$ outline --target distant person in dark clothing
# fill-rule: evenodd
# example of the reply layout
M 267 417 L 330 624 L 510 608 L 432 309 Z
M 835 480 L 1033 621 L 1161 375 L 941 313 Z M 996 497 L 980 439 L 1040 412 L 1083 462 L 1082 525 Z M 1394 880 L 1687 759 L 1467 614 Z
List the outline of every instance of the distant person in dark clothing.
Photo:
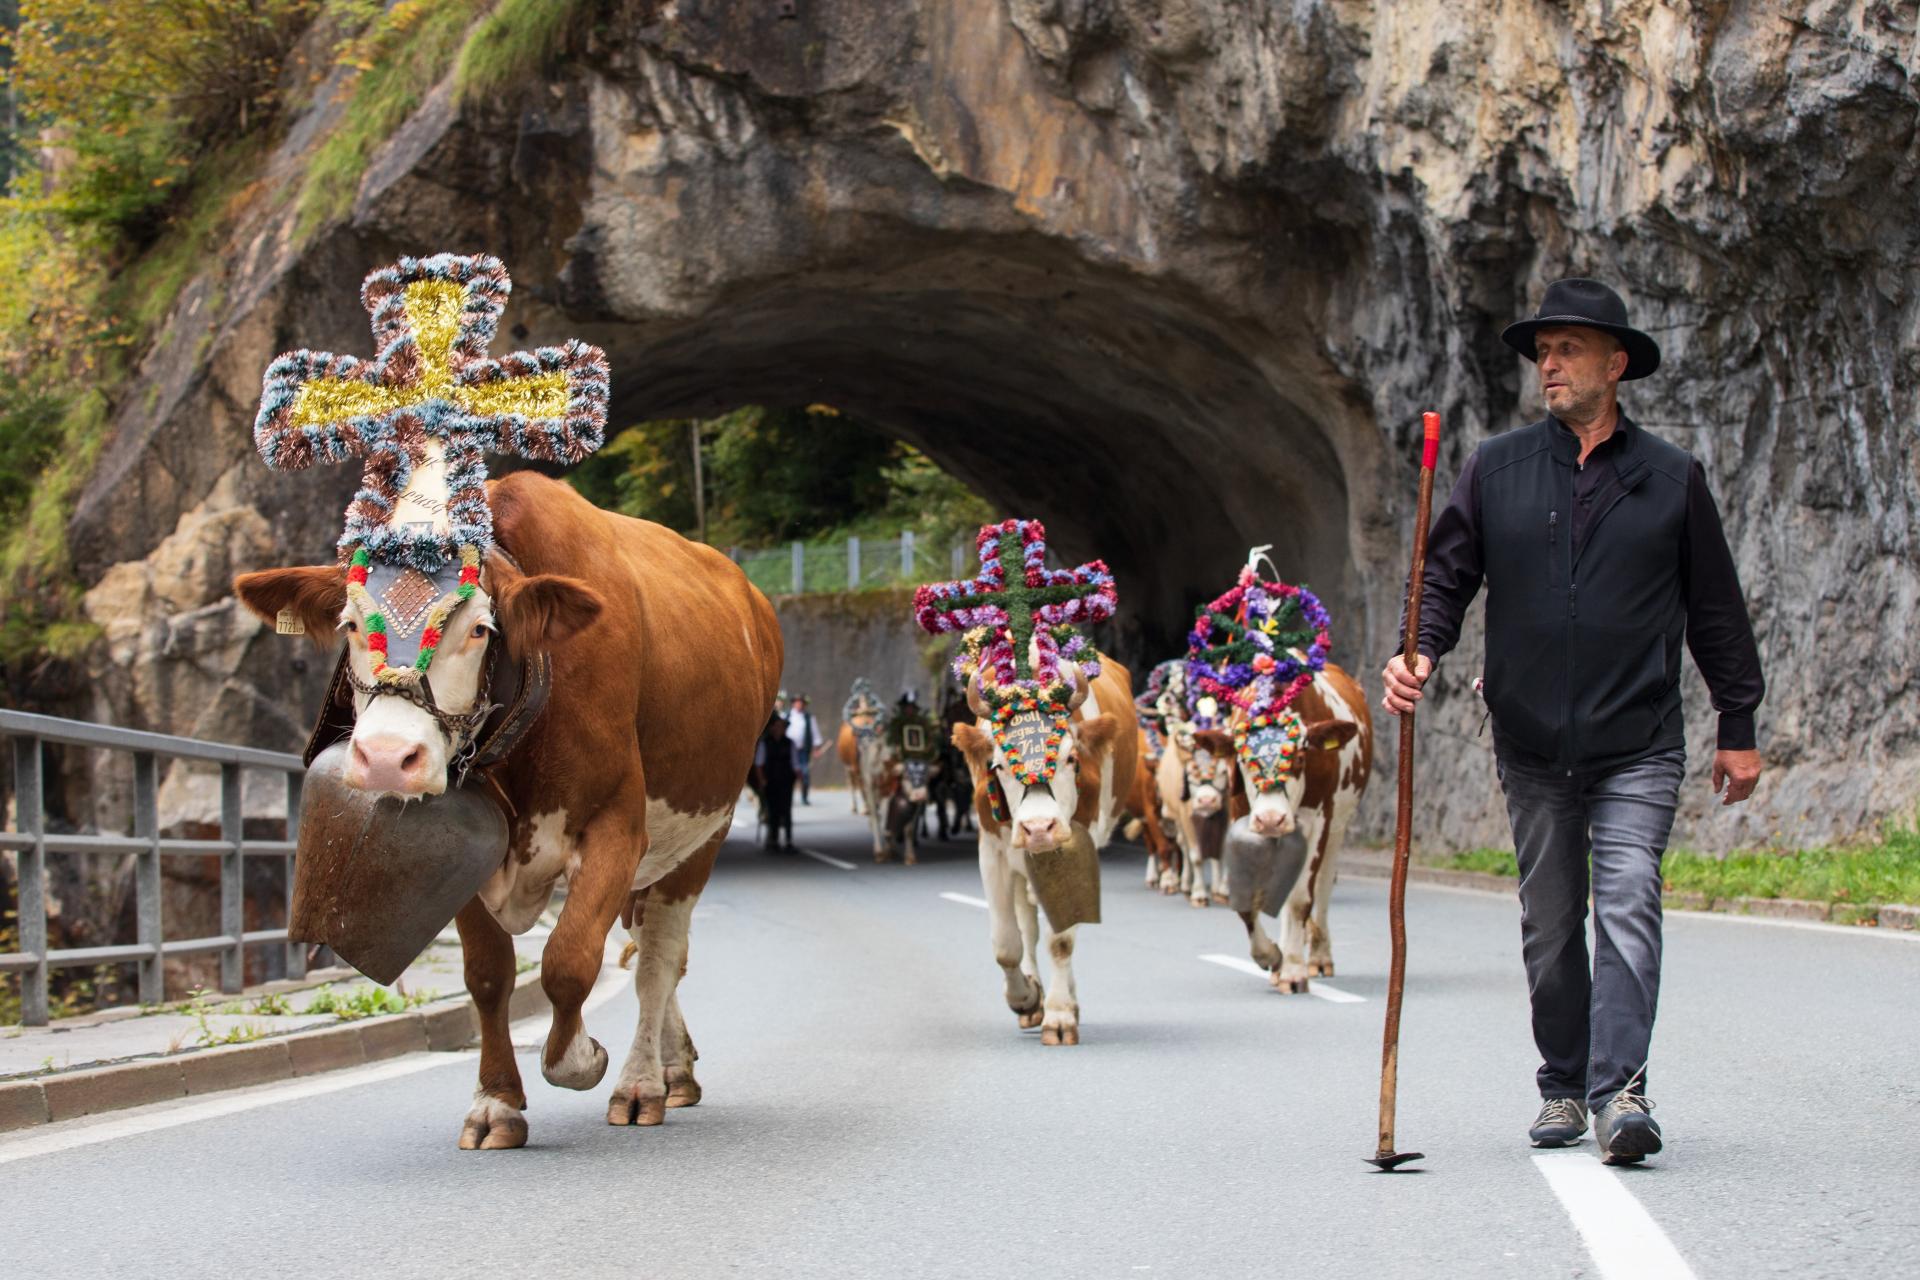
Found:
M 801 694 L 792 699 L 791 709 L 787 714 L 787 735 L 794 748 L 798 782 L 802 804 L 810 806 L 810 766 L 827 748 L 816 717 L 811 713 L 806 695 Z
M 1662 1149 L 1645 1076 L 1662 965 L 1662 865 L 1686 765 L 1680 682 L 1683 641 L 1707 684 L 1719 723 L 1710 784 L 1729 806 L 1749 798 L 1761 773 L 1754 718 L 1764 690 L 1760 660 L 1733 559 L 1701 463 L 1633 423 L 1617 406 L 1618 383 L 1651 375 L 1661 360 L 1655 340 L 1629 326 L 1624 301 L 1603 283 L 1573 278 L 1552 284 L 1536 316 L 1508 327 L 1502 340 L 1537 365 L 1548 418 L 1486 441 L 1469 457 L 1432 529 L 1416 662 L 1394 656 L 1385 672 L 1385 708 L 1396 716 L 1412 711 L 1435 664 L 1455 646 L 1468 607 L 1484 583 L 1487 598 L 1484 694 L 1517 853 L 1523 941 L 1543 1106 L 1528 1136 L 1537 1147 L 1571 1146 L 1586 1132 L 1590 1111 L 1605 1162 L 1634 1163 Z M 1596 926 L 1591 973 L 1585 931 L 1590 891 Z
M 786 720 L 776 714 L 770 718 L 756 747 L 753 770 L 756 789 L 760 795 L 766 830 L 763 847 L 769 852 L 793 850 L 792 824 L 793 791 L 797 773 L 794 748 L 788 737 Z

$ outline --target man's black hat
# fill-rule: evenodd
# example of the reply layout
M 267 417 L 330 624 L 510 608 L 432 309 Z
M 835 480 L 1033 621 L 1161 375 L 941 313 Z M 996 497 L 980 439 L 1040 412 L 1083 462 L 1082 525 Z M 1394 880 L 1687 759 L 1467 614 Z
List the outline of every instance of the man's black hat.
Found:
M 1536 363 L 1535 334 L 1539 329 L 1560 326 L 1581 326 L 1607 332 L 1621 341 L 1630 359 L 1621 380 L 1641 379 L 1657 371 L 1662 356 L 1655 339 L 1629 326 L 1626 304 L 1613 289 L 1595 280 L 1574 277 L 1550 284 L 1535 316 L 1508 326 L 1501 339 L 1516 352 Z

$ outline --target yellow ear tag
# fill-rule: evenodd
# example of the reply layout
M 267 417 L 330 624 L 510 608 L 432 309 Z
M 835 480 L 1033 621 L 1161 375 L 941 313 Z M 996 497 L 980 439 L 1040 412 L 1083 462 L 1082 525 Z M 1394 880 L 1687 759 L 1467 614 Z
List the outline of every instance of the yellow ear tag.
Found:
M 292 609 L 281 609 L 276 616 L 276 633 L 280 635 L 289 635 L 293 636 L 304 635 L 306 629 L 302 620 Z

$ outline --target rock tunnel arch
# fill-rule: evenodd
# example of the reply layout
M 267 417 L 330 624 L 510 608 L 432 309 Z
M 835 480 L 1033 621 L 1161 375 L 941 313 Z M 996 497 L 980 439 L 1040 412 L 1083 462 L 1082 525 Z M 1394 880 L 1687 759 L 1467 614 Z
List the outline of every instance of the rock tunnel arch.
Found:
M 746 403 L 834 405 L 914 445 L 1006 513 L 1040 517 L 1063 556 L 1106 558 L 1119 578 L 1123 600 L 1112 645 L 1131 661 L 1152 661 L 1178 651 L 1196 604 L 1227 586 L 1250 545 L 1270 544 L 1283 577 L 1312 585 L 1333 608 L 1349 662 L 1372 625 L 1364 565 L 1376 549 L 1368 516 L 1378 508 L 1366 462 L 1378 442 L 1359 397 L 1322 363 L 1309 335 L 1277 335 L 1221 316 L 1173 287 L 1057 254 L 969 243 L 947 247 L 863 274 L 775 280 L 730 295 L 699 314 L 645 324 L 589 324 L 582 332 L 607 349 L 615 372 L 612 422 L 716 414 Z

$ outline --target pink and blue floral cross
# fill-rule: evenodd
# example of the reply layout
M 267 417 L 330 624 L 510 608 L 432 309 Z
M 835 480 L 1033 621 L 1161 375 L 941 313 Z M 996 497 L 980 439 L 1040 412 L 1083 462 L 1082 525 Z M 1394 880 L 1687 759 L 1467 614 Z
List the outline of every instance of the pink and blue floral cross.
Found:
M 1047 569 L 1045 529 L 1040 521 L 1012 519 L 981 527 L 976 541 L 982 571 L 970 580 L 920 585 L 913 600 L 916 620 L 923 629 L 935 634 L 985 629 L 990 638 L 980 659 L 994 667 L 994 686 L 1003 697 L 1024 683 L 1032 691 L 1051 689 L 1060 682 L 1059 658 L 1086 662 L 1078 655 L 1093 653 L 1075 627 L 1111 618 L 1118 600 L 1114 580 L 1104 561 L 1095 559 L 1070 570 Z M 1006 565 L 1019 563 L 1022 573 L 1010 583 Z M 1038 653 L 1037 669 L 1029 660 L 1030 650 Z

